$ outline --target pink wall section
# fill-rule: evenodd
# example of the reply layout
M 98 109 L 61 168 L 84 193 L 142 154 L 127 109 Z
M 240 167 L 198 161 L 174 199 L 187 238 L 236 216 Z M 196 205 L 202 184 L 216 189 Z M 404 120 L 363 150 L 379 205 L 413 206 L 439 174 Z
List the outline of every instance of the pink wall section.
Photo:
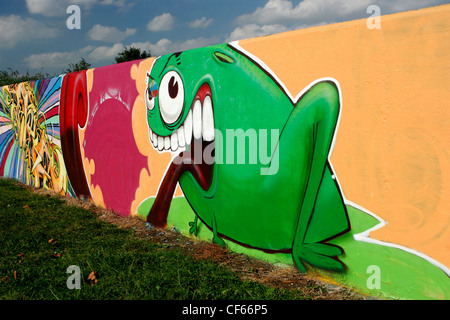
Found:
M 108 67 L 95 69 L 91 74 L 93 78 L 93 85 L 89 93 L 89 109 L 88 122 L 85 128 L 83 146 L 85 158 L 95 163 L 95 171 L 91 176 L 91 186 L 101 188 L 105 208 L 116 211 L 122 215 L 129 215 L 131 211 L 131 203 L 135 197 L 135 191 L 139 183 L 140 170 L 147 167 L 147 160 L 139 151 L 133 137 L 132 111 L 131 109 L 138 94 L 135 82 L 130 76 L 130 68 L 134 63 L 130 62 Z

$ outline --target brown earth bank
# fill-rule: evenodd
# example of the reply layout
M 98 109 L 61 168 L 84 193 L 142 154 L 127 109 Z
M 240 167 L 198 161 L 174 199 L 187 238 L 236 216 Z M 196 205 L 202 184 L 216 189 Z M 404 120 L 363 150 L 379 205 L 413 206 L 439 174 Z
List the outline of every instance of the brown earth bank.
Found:
M 96 214 L 98 219 L 115 225 L 120 228 L 132 230 L 137 236 L 148 241 L 162 244 L 168 248 L 179 248 L 196 259 L 208 259 L 218 264 L 226 267 L 236 272 L 243 281 L 249 280 L 258 282 L 271 287 L 297 291 L 308 299 L 317 300 L 378 300 L 379 298 L 369 296 L 346 287 L 333 284 L 318 277 L 301 273 L 294 267 L 276 265 L 242 254 L 235 253 L 215 244 L 187 237 L 176 231 L 152 227 L 144 220 L 136 216 L 121 216 L 113 212 L 97 206 L 90 201 L 58 195 L 53 192 L 24 185 L 24 187 L 36 193 L 61 198 L 68 204 L 82 207 Z

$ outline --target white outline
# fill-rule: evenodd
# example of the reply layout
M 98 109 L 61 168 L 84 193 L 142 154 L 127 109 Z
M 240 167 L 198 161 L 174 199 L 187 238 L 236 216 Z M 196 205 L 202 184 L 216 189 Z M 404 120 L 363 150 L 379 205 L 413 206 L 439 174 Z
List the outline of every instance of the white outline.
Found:
M 441 269 L 446 275 L 450 277 L 450 269 L 443 264 L 439 262 L 425 254 L 419 251 L 397 244 L 376 239 L 370 237 L 370 233 L 381 228 L 385 226 L 388 222 L 382 219 L 373 213 L 362 207 L 346 199 L 345 203 L 371 216 L 379 221 L 379 223 L 373 227 L 360 233 L 356 234 L 353 236 L 356 241 L 360 241 L 384 246 L 399 249 L 415 255 L 429 262 L 435 266 Z

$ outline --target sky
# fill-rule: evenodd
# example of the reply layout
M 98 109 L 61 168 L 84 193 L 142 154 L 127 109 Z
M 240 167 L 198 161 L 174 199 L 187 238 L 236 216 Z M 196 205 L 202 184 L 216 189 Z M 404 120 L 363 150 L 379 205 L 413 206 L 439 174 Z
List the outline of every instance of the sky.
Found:
M 378 5 L 382 15 L 450 3 L 450 0 L 247 0 L 66 0 L 0 0 L 0 70 L 16 70 L 20 72 L 33 74 L 40 72 L 53 76 L 64 73 L 70 63 L 77 63 L 83 58 L 94 67 L 113 64 L 118 53 L 132 46 L 148 52 L 155 56 L 211 45 L 316 26 L 370 17 L 372 13 L 367 10 L 370 5 Z M 71 9 L 74 4 L 79 8 L 79 15 Z M 77 26 L 77 22 L 80 29 L 67 27 Z

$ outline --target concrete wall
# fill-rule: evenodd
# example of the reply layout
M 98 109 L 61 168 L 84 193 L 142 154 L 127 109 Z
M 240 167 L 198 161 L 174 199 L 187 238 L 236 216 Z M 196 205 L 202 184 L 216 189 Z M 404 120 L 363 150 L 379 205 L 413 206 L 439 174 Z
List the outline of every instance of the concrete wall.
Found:
M 411 299 L 448 299 L 450 295 L 450 197 L 449 114 L 450 89 L 450 5 L 445 5 L 381 17 L 381 29 L 369 29 L 365 19 L 235 42 L 69 74 L 54 78 L 2 87 L 0 91 L 0 175 L 63 194 L 82 197 L 122 215 L 138 215 L 156 226 L 176 229 L 184 234 L 227 246 L 234 250 L 276 263 L 295 265 L 298 269 L 374 295 Z

